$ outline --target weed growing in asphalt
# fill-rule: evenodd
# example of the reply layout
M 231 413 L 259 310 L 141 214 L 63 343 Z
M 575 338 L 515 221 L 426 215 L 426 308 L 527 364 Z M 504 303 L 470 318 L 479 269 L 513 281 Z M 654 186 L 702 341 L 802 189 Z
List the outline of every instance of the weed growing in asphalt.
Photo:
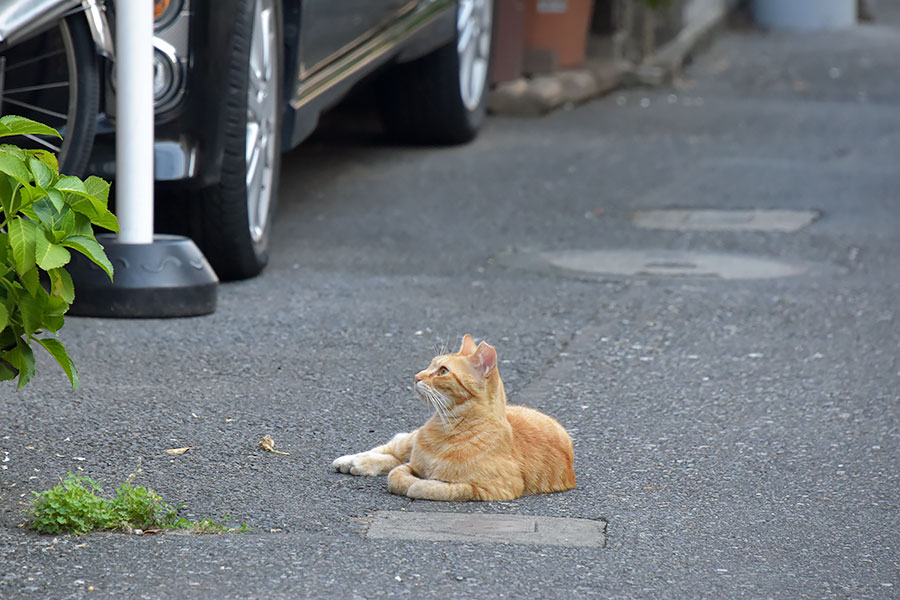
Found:
M 177 516 L 178 509 L 164 502 L 160 496 L 148 488 L 130 484 L 137 471 L 128 480 L 117 487 L 115 498 L 101 497 L 103 490 L 97 482 L 88 477 L 69 474 L 54 487 L 43 492 L 31 492 L 36 496 L 28 513 L 31 518 L 28 523 L 29 527 L 41 533 L 54 534 L 68 533 L 83 534 L 94 530 L 147 531 L 169 529 L 186 530 L 201 533 L 243 532 L 250 528 L 245 524 L 236 529 L 226 526 L 227 517 L 220 522 L 205 518 L 196 522 Z

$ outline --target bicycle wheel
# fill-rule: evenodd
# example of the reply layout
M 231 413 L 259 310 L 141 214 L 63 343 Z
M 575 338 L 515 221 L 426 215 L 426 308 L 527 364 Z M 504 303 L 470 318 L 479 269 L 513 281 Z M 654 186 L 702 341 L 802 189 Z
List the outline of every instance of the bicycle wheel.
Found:
M 2 113 L 20 115 L 46 124 L 60 131 L 62 139 L 46 136 L 24 136 L 20 138 L 9 138 L 9 142 L 23 147 L 47 149 L 57 154 L 61 173 L 83 176 L 93 143 L 99 103 L 99 86 L 98 61 L 88 24 L 83 14 L 76 13 L 61 20 L 54 26 L 0 52 L 5 60 L 3 76 Z

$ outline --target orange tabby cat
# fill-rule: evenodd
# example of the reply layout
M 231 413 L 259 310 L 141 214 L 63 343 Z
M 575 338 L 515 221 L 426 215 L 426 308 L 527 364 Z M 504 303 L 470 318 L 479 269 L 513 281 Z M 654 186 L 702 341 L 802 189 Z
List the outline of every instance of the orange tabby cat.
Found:
M 506 397 L 497 366 L 496 350 L 484 342 L 476 346 L 471 336 L 466 334 L 458 353 L 435 357 L 428 368 L 415 375 L 415 389 L 424 400 L 435 408 L 435 415 L 424 425 L 412 433 L 400 433 L 387 443 L 366 452 L 340 457 L 332 463 L 336 471 L 369 476 L 388 473 L 389 492 L 418 499 L 463 501 L 472 500 L 510 500 L 525 494 L 547 493 L 572 489 L 575 485 L 573 444 L 568 434 L 556 420 L 533 409 L 506 404 Z

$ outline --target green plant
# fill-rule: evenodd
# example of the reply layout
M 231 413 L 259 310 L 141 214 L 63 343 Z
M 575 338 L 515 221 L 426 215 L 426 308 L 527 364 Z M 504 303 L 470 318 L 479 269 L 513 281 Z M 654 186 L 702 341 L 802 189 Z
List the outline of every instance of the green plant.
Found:
M 91 478 L 75 476 L 70 473 L 67 479 L 62 481 L 55 487 L 40 494 L 33 492 L 37 497 L 34 501 L 30 513 L 33 519 L 30 523 L 31 527 L 39 532 L 52 534 L 63 533 L 83 534 L 94 529 L 103 529 L 109 527 L 112 519 L 109 500 L 95 495 L 103 490 Z
M 160 496 L 146 487 L 130 485 L 133 476 L 117 487 L 115 497 L 110 499 L 100 496 L 102 489 L 98 483 L 90 478 L 69 473 L 67 477 L 54 487 L 41 493 L 33 492 L 35 498 L 28 512 L 30 516 L 29 527 L 41 533 L 52 534 L 68 533 L 83 534 L 93 530 L 180 529 L 203 533 L 243 532 L 250 528 L 245 524 L 238 528 L 232 528 L 225 525 L 226 518 L 220 521 L 204 518 L 196 522 L 177 516 L 178 509 L 164 502 Z
M 75 297 L 73 282 L 64 267 L 71 259 L 71 251 L 80 252 L 103 269 L 113 279 L 113 267 L 93 233 L 93 225 L 114 231 L 118 230 L 118 220 L 107 208 L 110 183 L 93 176 L 83 181 L 77 177 L 60 175 L 56 156 L 45 150 L 24 149 L 4 143 L 0 147 L 0 381 L 18 379 L 19 390 L 35 375 L 35 360 L 31 345 L 33 341 L 45 348 L 64 370 L 75 390 L 79 384 L 74 365 L 61 341 L 54 334 L 64 325 L 64 317 Z M 31 135 L 60 136 L 55 129 L 22 117 L 8 115 L 0 118 L 0 137 Z

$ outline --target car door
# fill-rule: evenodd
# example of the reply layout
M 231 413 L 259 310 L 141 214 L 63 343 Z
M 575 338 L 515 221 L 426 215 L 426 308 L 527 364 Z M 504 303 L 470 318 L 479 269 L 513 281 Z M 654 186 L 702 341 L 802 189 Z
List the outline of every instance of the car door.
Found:
M 304 78 L 320 69 L 343 54 L 375 34 L 399 15 L 419 5 L 419 0 L 305 0 L 301 3 L 300 76 Z

